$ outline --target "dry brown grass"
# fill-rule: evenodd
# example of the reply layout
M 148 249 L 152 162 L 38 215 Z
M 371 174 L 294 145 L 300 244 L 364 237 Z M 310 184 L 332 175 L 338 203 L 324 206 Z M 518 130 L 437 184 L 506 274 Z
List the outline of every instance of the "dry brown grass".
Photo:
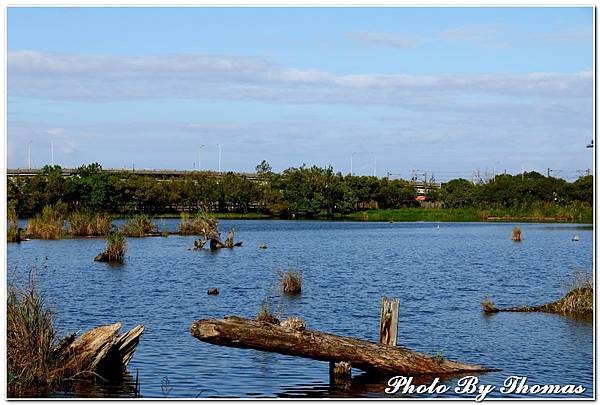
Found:
M 8 397 L 28 397 L 45 395 L 56 381 L 51 372 L 58 360 L 55 356 L 55 347 L 57 336 L 53 326 L 54 315 L 47 307 L 35 284 L 34 276 L 30 275 L 28 284 L 23 288 L 18 287 L 14 284 L 8 286 L 7 299 L 7 351 Z
M 34 238 L 49 239 L 60 239 L 64 233 L 64 224 L 66 216 L 67 208 L 66 204 L 62 203 L 57 203 L 56 205 L 50 206 L 45 206 L 40 214 L 38 214 L 33 218 L 28 221 L 26 231 L 27 235 Z
M 280 281 L 282 289 L 285 294 L 297 294 L 301 292 L 302 288 L 302 275 L 299 269 L 288 268 L 288 270 L 284 272 L 282 271 L 279 272 Z
M 486 297 L 481 303 L 481 304 L 483 308 L 484 312 L 497 312 L 498 310 L 495 305 L 493 301 L 488 297 Z
M 71 214 L 69 218 L 69 233 L 74 236 L 104 236 L 108 234 L 112 224 L 112 219 L 110 215 L 105 213 L 79 212 L 79 211 Z
M 512 233 L 511 239 L 516 242 L 518 242 L 522 241 L 522 231 L 520 227 L 517 226 L 513 228 Z
M 255 318 L 257 322 L 267 324 L 279 324 L 279 319 L 274 315 L 270 312 L 269 307 L 267 301 L 264 301 L 261 307 L 261 309 L 259 313 L 256 318 Z
M 565 314 L 585 315 L 593 313 L 594 297 L 593 277 L 581 270 L 574 270 L 571 276 L 571 281 L 566 285 L 569 289 L 566 295 L 554 303 L 553 306 L 556 311 Z

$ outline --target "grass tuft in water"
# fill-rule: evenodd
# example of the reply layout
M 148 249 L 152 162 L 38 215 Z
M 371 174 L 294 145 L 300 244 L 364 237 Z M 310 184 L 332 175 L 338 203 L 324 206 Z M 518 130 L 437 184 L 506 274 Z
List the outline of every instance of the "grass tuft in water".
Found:
M 286 272 L 280 271 L 279 273 L 280 281 L 282 289 L 285 294 L 297 294 L 301 292 L 302 288 L 302 275 L 300 269 L 294 269 L 290 267 Z
M 33 218 L 28 221 L 26 231 L 27 235 L 34 238 L 47 239 L 59 239 L 63 236 L 64 230 L 64 223 L 66 216 L 67 208 L 66 204 L 58 202 L 58 204 L 45 206 L 42 211 Z
M 69 233 L 74 236 L 104 236 L 108 234 L 112 224 L 112 219 L 110 215 L 105 213 L 98 213 L 83 211 L 85 212 L 76 211 L 69 216 Z
M 157 232 L 157 228 L 153 220 L 147 215 L 143 214 L 139 214 L 132 217 L 128 219 L 123 228 L 123 232 L 126 236 L 135 237 L 144 237 L 150 233 Z
M 522 240 L 522 231 L 520 227 L 517 226 L 513 228 L 512 233 L 511 240 L 515 241 L 516 242 L 521 242 Z

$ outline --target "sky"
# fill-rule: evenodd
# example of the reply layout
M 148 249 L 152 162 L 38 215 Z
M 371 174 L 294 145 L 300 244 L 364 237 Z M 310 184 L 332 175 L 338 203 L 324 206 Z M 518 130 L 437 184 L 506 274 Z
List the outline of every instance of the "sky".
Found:
M 438 181 L 456 177 L 470 178 L 476 169 L 483 173 L 559 170 L 565 178 L 577 178 L 578 171 L 592 167 L 592 150 L 585 147 L 593 137 L 593 8 L 451 8 L 282 8 L 132 7 L 112 8 L 8 7 L 7 12 L 8 167 L 40 167 L 53 161 L 66 168 L 96 162 L 107 168 L 156 168 L 217 170 L 220 144 L 222 171 L 252 171 L 264 158 L 278 172 L 292 166 L 333 166 L 335 171 L 350 172 L 351 159 L 354 173 L 408 178 L 414 169 L 434 174 Z

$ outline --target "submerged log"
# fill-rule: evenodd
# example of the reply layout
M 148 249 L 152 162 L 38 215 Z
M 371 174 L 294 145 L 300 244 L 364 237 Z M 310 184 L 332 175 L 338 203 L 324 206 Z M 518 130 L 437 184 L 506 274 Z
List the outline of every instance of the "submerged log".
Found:
M 593 314 L 593 304 L 594 296 L 593 287 L 580 287 L 570 291 L 564 296 L 558 300 L 548 303 L 542 305 L 514 307 L 498 308 L 490 302 L 486 302 L 482 303 L 483 309 L 485 313 L 511 312 L 541 312 L 575 316 L 585 316 Z
M 57 375 L 72 376 L 79 374 L 88 375 L 96 374 L 107 379 L 119 378 L 125 370 L 135 351 L 144 330 L 144 326 L 138 325 L 124 334 L 118 335 L 122 324 L 117 323 L 110 325 L 102 326 L 91 329 L 75 340 L 75 334 L 68 335 L 58 346 L 56 355 L 60 358 L 63 366 L 53 372 Z
M 191 327 L 191 334 L 200 340 L 211 344 L 273 352 L 330 362 L 349 362 L 352 366 L 363 370 L 387 373 L 402 373 L 408 375 L 441 374 L 468 372 L 496 371 L 483 366 L 467 364 L 436 358 L 400 347 L 385 346 L 355 338 L 343 337 L 328 333 L 309 330 L 294 331 L 279 325 L 262 323 L 233 316 L 228 316 L 224 320 L 208 319 L 195 321 Z

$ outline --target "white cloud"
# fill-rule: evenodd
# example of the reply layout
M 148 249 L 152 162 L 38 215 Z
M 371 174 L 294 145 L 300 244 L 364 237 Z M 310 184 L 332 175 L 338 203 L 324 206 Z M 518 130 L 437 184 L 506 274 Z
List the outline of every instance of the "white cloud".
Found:
M 171 98 L 190 99 L 255 100 L 296 103 L 378 104 L 399 105 L 409 108 L 420 100 L 439 104 L 465 97 L 568 98 L 588 98 L 591 103 L 592 87 L 592 71 L 587 71 L 573 74 L 553 73 L 462 75 L 355 74 L 336 74 L 322 70 L 289 68 L 261 59 L 196 54 L 147 56 L 143 57 L 53 54 L 34 51 L 13 51 L 8 53 L 8 95 L 57 100 L 103 101 Z
M 354 41 L 362 43 L 390 46 L 398 48 L 408 48 L 416 46 L 423 42 L 423 39 L 415 36 L 397 33 L 373 32 L 357 32 L 348 34 Z

